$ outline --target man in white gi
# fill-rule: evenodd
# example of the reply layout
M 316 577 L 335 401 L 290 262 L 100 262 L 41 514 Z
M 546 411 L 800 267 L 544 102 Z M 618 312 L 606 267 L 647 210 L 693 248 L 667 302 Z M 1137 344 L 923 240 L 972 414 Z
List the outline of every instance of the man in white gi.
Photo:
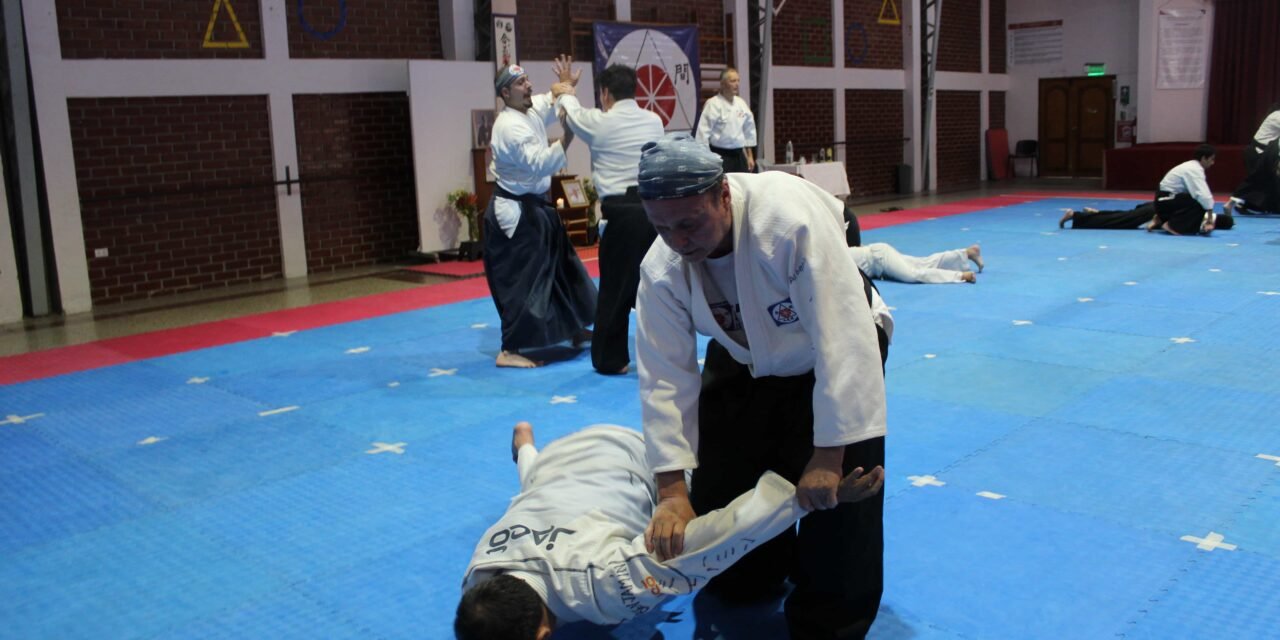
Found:
M 754 117 L 746 101 L 738 96 L 740 78 L 736 69 L 728 67 L 720 74 L 720 91 L 705 102 L 699 121 L 696 133 L 697 139 L 723 158 L 724 172 L 755 172 L 755 162 L 753 148 L 757 145 L 756 126 Z
M 1206 182 L 1205 171 L 1215 163 L 1216 151 L 1212 145 L 1202 144 L 1195 149 L 1193 158 L 1176 166 L 1167 173 L 1161 181 L 1155 196 L 1155 215 L 1148 227 L 1148 231 L 1163 230 L 1173 235 L 1209 234 L 1215 227 L 1216 216 L 1213 212 L 1213 196 Z
M 842 475 L 857 467 L 883 466 L 886 419 L 883 368 L 893 323 L 882 300 L 852 262 L 845 239 L 842 202 L 806 180 L 782 173 L 723 174 L 720 158 L 689 137 L 677 134 L 646 146 L 640 161 L 639 191 L 648 215 L 663 241 L 654 244 L 642 265 L 637 305 L 637 351 L 647 459 L 658 480 L 659 502 L 646 533 L 649 546 L 665 559 L 683 552 L 690 519 L 725 505 L 753 485 L 762 473 L 773 470 L 796 485 L 800 507 L 815 510 L 796 531 L 786 530 L 713 581 L 710 588 L 729 600 L 748 601 L 775 594 L 786 577 L 795 585 L 784 606 L 792 639 L 862 637 L 878 611 L 883 581 L 883 496 L 850 505 L 838 504 L 835 491 Z M 700 375 L 696 333 L 712 336 Z M 691 494 L 684 473 L 692 469 Z
M 533 87 L 524 69 L 514 64 L 503 69 L 495 80 L 495 91 L 505 105 L 495 120 L 490 145 L 493 157 L 491 168 L 496 177 L 495 193 L 484 215 L 483 256 L 486 278 L 501 320 L 502 342 L 496 366 L 530 368 L 542 364 L 520 354 L 521 349 L 536 349 L 573 339 L 575 346 L 589 339 L 588 325 L 592 324 L 596 308 L 597 290 L 573 248 L 556 211 L 546 196 L 552 176 L 566 164 L 565 148 L 573 141 L 572 131 L 566 129 L 564 139 L 549 144 L 545 127 L 556 120 L 553 98 L 572 89 L 573 76 L 569 58 L 560 57 L 554 68 L 560 80 L 548 94 L 533 95 Z
M 463 582 L 464 594 L 455 619 L 455 635 L 461 640 L 544 639 L 560 624 L 582 620 L 604 625 L 621 623 L 654 608 L 670 596 L 691 594 L 757 543 L 792 525 L 807 514 L 796 499 L 795 486 L 776 474 L 766 472 L 750 490 L 737 497 L 726 507 L 690 521 L 683 555 L 662 562 L 645 550 L 644 530 L 655 504 L 655 485 L 645 463 L 644 437 L 634 431 L 613 425 L 595 425 L 555 441 L 539 452 L 534 446 L 532 426 L 526 421 L 515 426 L 511 450 L 517 462 L 521 488 L 500 520 L 487 530 L 476 548 Z M 864 474 L 859 469 L 840 480 L 837 499 L 851 503 L 879 493 L 883 482 L 883 467 Z
M 967 267 L 971 261 L 980 272 L 984 267 L 980 246 L 975 244 L 966 248 L 934 253 L 924 257 L 920 257 L 903 254 L 887 243 L 873 243 L 868 245 L 850 247 L 849 251 L 859 269 L 869 277 L 911 284 L 941 284 L 965 282 L 976 283 L 976 274 Z
M 628 371 L 630 360 L 628 344 L 630 313 L 635 304 L 640 262 L 657 236 L 645 213 L 636 189 L 641 146 L 664 136 L 662 120 L 658 115 L 638 106 L 635 100 L 636 76 L 634 69 L 616 64 L 605 69 L 596 79 L 600 92 L 600 109 L 584 109 L 574 95 L 562 95 L 556 105 L 565 111 L 565 125 L 590 147 L 593 180 L 601 201 L 602 216 L 605 222 L 599 250 L 600 284 L 591 351 L 593 367 L 602 374 L 622 374 Z

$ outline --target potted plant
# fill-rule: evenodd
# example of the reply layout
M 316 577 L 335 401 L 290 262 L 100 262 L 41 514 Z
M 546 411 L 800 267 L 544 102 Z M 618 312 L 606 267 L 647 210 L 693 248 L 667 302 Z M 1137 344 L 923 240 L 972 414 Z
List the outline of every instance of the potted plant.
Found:
M 599 197 L 593 182 L 590 178 L 583 178 L 582 182 L 589 205 L 587 216 L 587 245 L 594 245 L 598 240 L 598 222 L 596 212 L 596 207 Z
M 475 260 L 481 258 L 482 252 L 480 240 L 480 214 L 477 198 L 475 194 L 465 189 L 458 189 L 447 194 L 448 204 L 465 220 L 468 232 L 468 240 L 461 242 L 458 250 L 460 259 L 467 260 Z

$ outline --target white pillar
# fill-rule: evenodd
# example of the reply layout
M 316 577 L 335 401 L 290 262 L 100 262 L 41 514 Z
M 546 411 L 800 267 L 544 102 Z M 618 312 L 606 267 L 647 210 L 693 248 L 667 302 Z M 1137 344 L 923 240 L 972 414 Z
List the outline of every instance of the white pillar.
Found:
M 631 5 L 631 0 L 615 0 L 615 17 L 618 22 L 627 22 L 631 21 L 632 8 Z
M 903 71 L 905 78 L 905 88 L 903 92 L 904 108 L 904 137 L 911 138 L 904 143 L 903 157 L 905 163 L 912 167 L 912 191 L 917 192 L 932 187 L 922 184 L 923 176 L 921 138 L 923 134 L 922 125 L 923 99 L 921 87 L 922 71 L 924 60 L 920 50 L 920 38 L 924 22 L 919 2 L 902 2 L 900 6 L 903 35 Z M 936 170 L 930 173 L 936 176 Z
M 20 285 L 17 275 L 17 264 L 11 224 L 2 224 L 0 230 L 0 326 L 22 321 L 23 313 Z M 0 220 L 9 221 L 8 198 L 4 179 L 0 181 Z M 3 160 L 0 158 L 0 174 L 4 174 Z
M 24 0 L 23 5 L 35 111 L 39 114 L 38 126 L 43 169 L 49 212 L 49 224 L 62 309 L 67 315 L 91 310 L 91 293 L 85 249 L 66 97 L 57 85 L 61 56 L 54 4 L 37 0 Z
M 301 203 L 301 185 L 294 185 L 289 189 L 283 186 L 275 186 L 283 274 L 286 279 L 307 276 L 305 236 Z M 285 168 L 289 167 L 292 178 L 299 175 L 296 133 L 294 117 L 293 94 L 287 87 L 272 89 L 268 94 L 273 160 L 273 174 L 277 180 L 285 178 Z M 268 63 L 286 63 L 289 57 L 288 46 L 287 15 L 284 4 L 286 0 L 264 0 L 261 5 L 263 33 L 264 60 Z
M 474 0 L 442 0 L 439 7 L 443 55 L 446 60 L 474 61 L 476 54 L 475 39 Z
M 833 72 L 839 77 L 843 72 L 845 61 L 845 36 L 843 8 L 844 4 L 843 0 L 832 0 L 832 50 Z M 833 136 L 835 141 L 846 141 L 845 90 L 842 83 L 835 83 Z M 833 147 L 839 159 L 843 159 L 846 145 L 838 145 Z

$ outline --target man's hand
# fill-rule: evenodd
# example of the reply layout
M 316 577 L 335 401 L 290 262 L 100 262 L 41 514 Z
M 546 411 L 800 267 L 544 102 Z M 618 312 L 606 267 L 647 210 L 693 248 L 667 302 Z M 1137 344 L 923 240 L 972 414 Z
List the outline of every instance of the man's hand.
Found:
M 653 516 L 645 532 L 645 542 L 647 551 L 656 554 L 660 561 L 666 561 L 683 553 L 684 535 L 687 523 L 696 516 L 689 500 L 683 471 L 672 471 L 657 474 L 658 500 Z
M 756 168 L 756 164 L 753 152 L 749 149 L 745 149 L 745 153 L 747 161 L 748 172 L 754 173 Z
M 835 447 L 815 447 L 814 452 L 801 477 L 796 489 L 796 495 L 800 506 L 807 511 L 832 509 L 838 505 L 837 491 L 841 481 L 841 477 L 844 446 Z
M 560 55 L 554 61 L 553 66 L 553 70 L 557 75 L 560 82 L 567 83 L 576 86 L 583 72 L 579 69 L 576 73 L 572 70 L 573 57 L 568 55 Z
M 556 99 L 562 95 L 576 95 L 576 90 L 573 84 L 566 82 L 556 82 L 550 88 L 553 100 Z
M 840 482 L 837 492 L 839 503 L 852 503 L 861 501 L 879 493 L 883 485 L 884 477 L 884 468 L 877 465 L 870 473 L 863 474 L 863 467 L 856 468 Z

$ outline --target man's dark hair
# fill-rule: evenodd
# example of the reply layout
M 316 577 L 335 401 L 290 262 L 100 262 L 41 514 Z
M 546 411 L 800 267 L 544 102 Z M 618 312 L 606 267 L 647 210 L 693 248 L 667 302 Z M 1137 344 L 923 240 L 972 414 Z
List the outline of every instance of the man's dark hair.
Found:
M 606 68 L 597 79 L 599 86 L 603 89 L 607 89 L 614 100 L 634 99 L 635 95 L 637 77 L 633 68 L 620 64 L 614 64 Z
M 1207 144 L 1199 144 L 1194 151 L 1194 160 L 1201 160 L 1208 157 L 1216 155 L 1216 150 L 1214 146 Z
M 454 630 L 457 640 L 535 640 L 540 625 L 543 619 L 543 604 L 536 591 L 522 580 L 508 575 L 499 575 L 482 582 L 465 592 L 456 611 Z

